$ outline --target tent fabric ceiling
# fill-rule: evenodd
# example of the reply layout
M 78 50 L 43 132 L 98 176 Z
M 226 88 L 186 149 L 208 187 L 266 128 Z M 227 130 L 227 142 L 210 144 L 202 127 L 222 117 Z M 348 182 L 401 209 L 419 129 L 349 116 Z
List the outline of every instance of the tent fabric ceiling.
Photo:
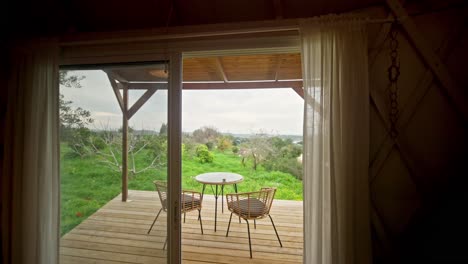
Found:
M 383 3 L 383 0 L 356 0 L 352 1 L 332 0 L 322 0 L 318 1 L 302 0 L 287 1 L 277 0 L 242 0 L 230 1 L 208 0 L 140 0 L 136 2 L 124 0 L 69 0 L 69 8 L 74 11 L 71 23 L 79 30 L 102 30 L 147 28 L 190 25 L 223 23 L 247 21 L 270 20 L 278 18 L 292 18 L 309 17 L 323 14 L 344 12 Z
M 0 25 L 3 29 L 1 38 L 8 38 L 12 36 L 41 36 L 93 32 L 106 32 L 160 28 L 179 26 L 227 23 L 302 18 L 324 15 L 332 13 L 342 13 L 376 6 L 385 7 L 385 0 L 238 0 L 234 1 L 224 0 L 141 0 L 136 1 L 120 0 L 42 0 L 38 1 L 20 0 L 5 0 L 2 6 L 6 15 L 0 17 Z M 466 0 L 406 0 L 405 6 L 420 3 L 426 3 L 425 6 L 439 8 L 454 3 L 462 3 Z
M 120 0 L 69 0 L 65 1 L 57 0 L 21 1 L 7 0 L 5 6 L 11 16 L 0 18 L 7 34 L 28 34 L 35 33 L 39 35 L 81 32 L 91 32 L 144 29 L 176 26 L 226 23 L 309 17 L 331 13 L 339 13 L 377 5 L 384 5 L 384 0 L 355 0 L 351 1 L 335 0 L 296 0 L 292 1 L 280 0 L 241 0 L 231 1 L 209 0 L 140 0 L 136 1 Z

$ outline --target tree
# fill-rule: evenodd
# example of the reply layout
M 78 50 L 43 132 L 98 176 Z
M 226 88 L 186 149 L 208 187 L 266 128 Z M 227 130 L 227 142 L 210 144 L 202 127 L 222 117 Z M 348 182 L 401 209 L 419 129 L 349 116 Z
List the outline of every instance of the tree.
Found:
M 277 137 L 272 137 L 269 139 L 274 150 L 273 153 L 282 157 L 291 158 L 295 158 L 299 157 L 302 153 L 302 146 L 293 143 L 292 139 L 288 138 L 287 139 L 283 139 L 279 137 L 275 136 Z
M 72 101 L 65 101 L 63 94 L 59 94 L 59 101 L 60 121 L 61 129 L 72 129 L 83 128 L 87 125 L 92 123 L 95 121 L 91 117 L 91 113 L 87 110 L 85 110 L 80 107 L 72 107 Z
M 267 135 L 264 133 L 258 133 L 251 137 L 247 142 L 243 143 L 239 146 L 239 152 L 242 157 L 242 163 L 245 167 L 247 160 L 252 160 L 252 167 L 255 171 L 260 163 L 261 164 L 272 150 L 272 146 Z
M 81 83 L 79 82 L 85 78 L 84 76 L 69 75 L 69 71 L 65 70 L 60 70 L 59 73 L 59 84 L 69 88 L 81 88 Z
M 133 129 L 129 131 L 128 138 L 129 172 L 134 176 L 148 170 L 161 168 L 167 162 L 167 137 L 153 134 L 143 135 L 136 135 Z M 96 155 L 99 160 L 113 170 L 117 172 L 122 172 L 121 158 L 122 154 L 122 133 L 117 130 L 111 130 L 106 128 L 97 133 L 96 137 L 90 137 L 89 147 L 85 145 L 84 147 L 90 152 Z
M 203 127 L 193 131 L 192 135 L 195 142 L 202 144 L 206 144 L 210 142 L 213 144 L 214 143 L 215 143 L 217 138 L 221 136 L 221 135 L 216 128 L 212 127 Z
M 90 112 L 79 107 L 73 108 L 72 103 L 74 102 L 65 100 L 64 95 L 60 93 L 59 98 L 59 104 L 60 120 L 61 128 L 64 129 L 83 128 L 87 125 L 93 123 L 94 120 L 89 116 L 91 116 Z M 84 76 L 69 75 L 69 71 L 61 70 L 59 73 L 59 81 L 60 85 L 70 88 L 82 88 L 80 81 L 84 79 Z
M 280 171 L 292 174 L 298 179 L 302 179 L 302 164 L 298 161 L 298 157 L 302 154 L 302 146 L 293 143 L 291 139 L 283 139 L 279 137 L 273 137 L 268 141 L 270 141 L 273 149 L 268 155 L 264 161 L 263 164 L 266 170 L 271 171 Z
M 89 111 L 81 108 L 81 107 L 72 107 L 73 102 L 65 99 L 63 94 L 59 94 L 59 107 L 60 129 L 60 133 L 61 139 L 68 142 L 68 144 L 76 154 L 82 157 L 90 153 L 84 147 L 88 142 L 91 132 L 86 126 L 94 122 Z M 60 85 L 70 88 L 81 88 L 80 81 L 84 79 L 84 76 L 69 75 L 69 71 L 59 71 L 59 81 Z

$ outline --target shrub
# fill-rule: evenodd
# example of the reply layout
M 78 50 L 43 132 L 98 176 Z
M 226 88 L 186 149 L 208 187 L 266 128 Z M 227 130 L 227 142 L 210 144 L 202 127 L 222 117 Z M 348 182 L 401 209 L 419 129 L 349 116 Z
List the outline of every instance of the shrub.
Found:
M 217 148 L 222 152 L 223 152 L 228 149 L 232 147 L 232 140 L 229 138 L 224 136 L 219 138 L 218 137 Z
M 106 144 L 102 138 L 98 136 L 93 136 L 89 139 L 91 140 L 91 144 L 98 150 L 104 150 L 106 148 Z
M 212 142 L 209 142 L 205 143 L 205 144 L 208 149 L 208 150 L 212 150 L 214 147 L 214 143 Z
M 167 160 L 167 137 L 165 136 L 155 136 L 149 138 L 146 148 L 150 150 L 151 156 L 150 160 L 157 158 L 160 164 L 165 164 Z
M 196 151 L 196 155 L 200 163 L 209 163 L 213 162 L 214 158 L 214 157 L 213 153 L 209 151 L 207 146 L 201 144 L 197 146 Z
M 270 156 L 263 164 L 266 170 L 269 171 L 279 171 L 292 174 L 293 175 L 298 179 L 300 180 L 302 179 L 303 169 L 302 164 L 295 158 L 280 157 L 276 157 L 274 158 Z
M 236 154 L 237 153 L 239 152 L 239 148 L 237 146 L 233 146 L 235 147 L 232 147 L 232 152 Z
M 287 158 L 295 158 L 299 157 L 302 153 L 302 145 L 290 144 L 286 146 L 285 146 L 280 149 L 281 156 Z

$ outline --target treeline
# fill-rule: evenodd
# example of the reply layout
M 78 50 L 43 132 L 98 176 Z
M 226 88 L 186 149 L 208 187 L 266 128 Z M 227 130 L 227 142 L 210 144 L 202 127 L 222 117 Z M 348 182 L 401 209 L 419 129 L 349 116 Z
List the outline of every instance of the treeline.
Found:
M 192 152 L 195 157 L 201 158 L 200 162 L 205 162 L 206 151 L 211 152 L 215 149 L 222 152 L 230 151 L 240 156 L 242 165 L 252 167 L 255 171 L 260 164 L 268 171 L 280 171 L 292 174 L 298 179 L 302 179 L 302 162 L 299 157 L 302 155 L 302 145 L 294 143 L 291 138 L 284 139 L 277 136 L 273 136 L 260 132 L 255 134 L 250 137 L 246 138 L 235 137 L 231 135 L 222 134 L 215 127 L 203 127 L 190 133 L 183 134 L 183 141 L 186 151 Z M 196 150 L 204 149 L 202 155 Z M 207 148 L 201 147 L 199 146 L 203 145 Z
M 298 179 L 302 179 L 302 162 L 299 158 L 302 154 L 302 145 L 294 143 L 291 139 L 268 135 L 264 133 L 257 133 L 248 138 L 244 138 L 223 134 L 213 127 L 203 127 L 190 133 L 184 133 L 182 139 L 182 154 L 184 158 L 195 159 L 201 163 L 212 163 L 216 157 L 216 151 L 238 155 L 243 166 L 257 170 L 258 166 L 262 166 L 268 171 L 280 171 L 292 174 Z M 92 131 L 83 126 L 76 127 L 62 126 L 62 141 L 69 145 L 73 155 L 77 157 L 94 156 L 111 169 L 118 172 L 122 170 L 121 157 L 122 134 L 120 130 L 105 129 L 98 131 Z M 165 167 L 167 163 L 167 125 L 163 123 L 158 133 L 153 131 L 142 132 L 129 128 L 128 144 L 129 168 L 130 175 L 135 175 L 150 169 L 159 169 Z

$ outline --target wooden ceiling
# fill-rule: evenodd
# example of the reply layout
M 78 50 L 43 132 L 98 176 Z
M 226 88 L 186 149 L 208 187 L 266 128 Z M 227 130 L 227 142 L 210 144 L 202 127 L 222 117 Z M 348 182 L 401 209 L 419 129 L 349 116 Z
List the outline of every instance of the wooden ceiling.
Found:
M 215 81 L 230 82 L 267 80 L 278 81 L 285 80 L 302 79 L 300 53 L 294 54 L 279 54 L 257 55 L 233 56 L 212 57 L 190 58 L 183 59 L 183 71 L 184 81 L 193 82 L 202 82 L 206 81 L 211 82 Z
M 274 82 L 301 81 L 302 77 L 301 68 L 301 58 L 299 53 L 291 53 L 289 54 L 270 54 L 235 56 L 218 56 L 206 57 L 184 58 L 183 63 L 183 81 L 186 83 L 196 82 L 201 84 L 206 83 L 227 83 L 225 84 L 256 81 L 255 82 L 268 84 Z M 158 64 L 133 66 L 124 66 L 106 67 L 105 71 L 112 74 L 114 79 L 120 82 L 163 82 L 167 81 L 168 74 L 166 65 L 162 63 Z M 275 88 L 274 84 L 271 88 Z

